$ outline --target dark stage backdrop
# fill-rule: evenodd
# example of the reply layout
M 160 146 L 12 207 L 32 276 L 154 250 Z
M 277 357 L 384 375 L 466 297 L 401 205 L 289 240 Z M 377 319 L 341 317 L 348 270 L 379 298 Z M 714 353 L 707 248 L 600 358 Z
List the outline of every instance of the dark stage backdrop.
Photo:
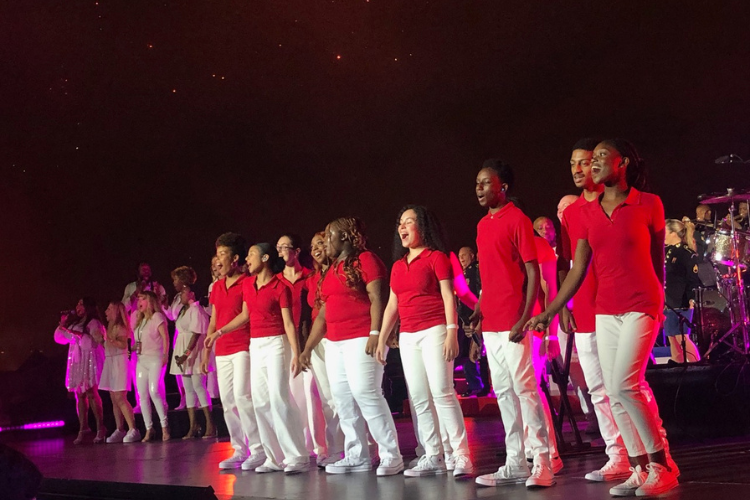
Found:
M 514 194 L 522 198 L 530 216 L 554 215 L 558 197 L 574 191 L 568 167 L 570 147 L 581 136 L 622 136 L 632 140 L 651 166 L 653 190 L 663 197 L 669 217 L 692 213 L 697 194 L 730 186 L 750 187 L 750 165 L 715 166 L 713 159 L 731 152 L 750 159 L 750 38 L 746 2 L 582 2 L 371 0 L 197 1 L 10 1 L 0 5 L 0 259 L 3 279 L 0 288 L 0 369 L 13 369 L 34 349 L 61 351 L 51 341 L 58 312 L 88 293 L 101 301 L 120 296 L 140 260 L 149 260 L 159 281 L 168 282 L 169 270 L 184 263 L 196 267 L 205 281 L 214 238 L 226 230 L 242 231 L 250 241 L 275 240 L 282 231 L 296 231 L 308 238 L 334 217 L 355 213 L 368 223 L 373 247 L 389 262 L 391 234 L 398 209 L 405 203 L 423 203 L 436 209 L 448 228 L 454 248 L 472 242 L 481 212 L 472 191 L 481 160 L 496 155 L 515 165 L 518 180 Z

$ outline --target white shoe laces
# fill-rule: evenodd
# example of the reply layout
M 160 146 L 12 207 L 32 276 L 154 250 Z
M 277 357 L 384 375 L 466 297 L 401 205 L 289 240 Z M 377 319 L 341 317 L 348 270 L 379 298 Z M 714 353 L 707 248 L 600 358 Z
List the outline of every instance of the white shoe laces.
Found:
M 636 488 L 640 487 L 643 483 L 642 472 L 635 467 L 630 467 L 631 475 L 622 485 L 629 488 Z
M 470 465 L 470 461 L 468 457 L 463 455 L 458 455 L 460 456 L 455 457 L 454 461 L 456 469 L 464 469 L 469 467 Z

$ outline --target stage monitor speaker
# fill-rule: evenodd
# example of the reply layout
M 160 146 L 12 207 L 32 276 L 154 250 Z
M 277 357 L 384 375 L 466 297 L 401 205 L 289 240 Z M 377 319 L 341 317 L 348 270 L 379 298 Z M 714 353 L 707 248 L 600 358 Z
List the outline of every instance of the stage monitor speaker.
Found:
M 104 500 L 161 500 L 168 499 L 191 500 L 217 500 L 212 486 L 200 487 L 173 485 L 161 485 L 81 480 L 53 479 L 43 479 L 37 496 L 37 500 L 71 500 L 76 499 L 87 500 L 91 499 Z

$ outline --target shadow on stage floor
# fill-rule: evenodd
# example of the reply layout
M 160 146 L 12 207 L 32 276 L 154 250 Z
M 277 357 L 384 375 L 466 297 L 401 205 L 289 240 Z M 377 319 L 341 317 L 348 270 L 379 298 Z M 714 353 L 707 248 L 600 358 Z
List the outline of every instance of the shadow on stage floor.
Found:
M 72 445 L 72 436 L 7 443 L 27 455 L 40 469 L 47 478 L 69 479 L 167 485 L 212 486 L 218 499 L 243 498 L 280 498 L 292 500 L 315 500 L 334 499 L 357 500 L 376 497 L 397 500 L 413 500 L 443 498 L 462 500 L 478 498 L 579 498 L 608 498 L 609 483 L 590 483 L 583 478 L 586 473 L 602 466 L 606 458 L 598 445 L 590 453 L 564 456 L 565 467 L 557 479 L 557 485 L 549 489 L 530 491 L 521 485 L 492 488 L 477 487 L 472 480 L 454 480 L 450 475 L 431 478 L 376 477 L 374 472 L 345 475 L 329 475 L 317 469 L 297 476 L 286 476 L 282 473 L 258 474 L 251 472 L 222 472 L 217 469 L 217 463 L 232 453 L 228 442 L 194 440 L 188 441 L 176 440 L 166 443 L 103 445 Z M 729 439 L 685 443 L 674 449 L 673 454 L 681 469 L 681 486 L 667 497 L 671 498 L 694 499 L 713 497 L 725 500 L 745 499 L 750 486 L 750 438 Z M 503 430 L 498 419 L 467 418 L 466 422 L 472 454 L 479 473 L 493 472 L 504 461 Z M 407 459 L 412 458 L 415 441 L 410 419 L 398 419 L 397 424 L 402 451 Z

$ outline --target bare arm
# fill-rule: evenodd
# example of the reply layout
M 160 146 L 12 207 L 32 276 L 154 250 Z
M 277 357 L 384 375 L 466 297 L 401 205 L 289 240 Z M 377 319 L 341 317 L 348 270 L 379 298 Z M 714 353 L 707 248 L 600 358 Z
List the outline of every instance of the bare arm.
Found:
M 371 324 L 370 331 L 376 331 L 380 332 L 383 319 L 384 307 L 383 303 L 384 287 L 384 280 L 378 279 L 372 281 L 366 285 L 367 294 L 370 301 L 370 310 Z M 379 335 L 370 335 L 365 351 L 369 355 L 374 356 L 377 348 Z
M 288 308 L 283 308 L 281 309 L 285 332 L 291 346 L 292 353 L 291 362 L 291 370 L 294 377 L 299 373 L 298 366 L 298 357 L 300 353 L 299 348 L 299 344 L 293 316 L 291 310 Z
M 445 311 L 446 323 L 448 327 L 443 349 L 444 358 L 447 362 L 454 360 L 458 354 L 459 347 L 458 344 L 456 319 L 457 317 L 454 298 L 453 288 L 451 280 L 440 280 L 440 289 Z
M 398 317 L 398 298 L 391 288 L 389 295 L 389 298 L 383 314 L 382 326 L 378 338 L 378 343 L 376 353 L 376 358 L 381 364 L 385 364 L 387 352 L 386 349 L 386 344 L 390 336 L 391 332 L 394 328 Z
M 536 301 L 539 288 L 539 266 L 535 258 L 534 260 L 524 263 L 527 276 L 527 284 L 526 297 L 524 309 L 522 316 L 516 324 L 512 328 L 509 335 L 509 340 L 516 343 L 521 341 L 525 336 L 525 326 L 533 311 L 534 304 Z
M 299 356 L 299 362 L 294 373 L 294 377 L 302 371 L 311 367 L 311 362 L 310 360 L 312 351 L 320 342 L 326 334 L 326 321 L 325 317 L 326 307 L 325 303 L 323 303 L 315 320 L 312 325 L 310 334 L 305 344 L 304 349 Z

